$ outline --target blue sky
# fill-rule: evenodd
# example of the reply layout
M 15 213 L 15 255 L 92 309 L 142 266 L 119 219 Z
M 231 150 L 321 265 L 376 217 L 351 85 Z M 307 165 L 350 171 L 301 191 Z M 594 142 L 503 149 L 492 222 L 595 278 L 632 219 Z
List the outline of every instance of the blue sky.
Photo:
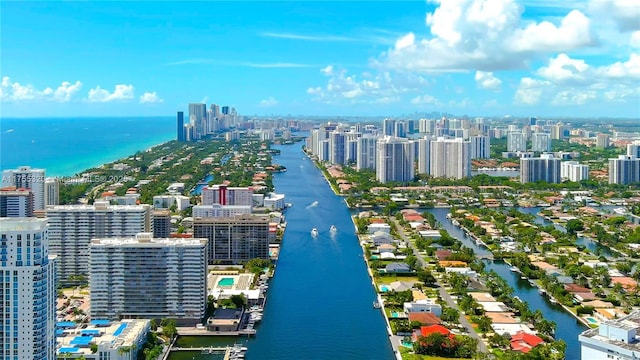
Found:
M 640 2 L 625 0 L 557 1 L 549 0 L 454 0 L 446 1 L 359 1 L 209 2 L 0 2 L 1 117 L 172 115 L 178 110 L 186 110 L 190 101 L 236 106 L 240 114 L 370 115 L 393 116 L 423 111 L 442 111 L 461 115 L 576 116 L 640 117 Z

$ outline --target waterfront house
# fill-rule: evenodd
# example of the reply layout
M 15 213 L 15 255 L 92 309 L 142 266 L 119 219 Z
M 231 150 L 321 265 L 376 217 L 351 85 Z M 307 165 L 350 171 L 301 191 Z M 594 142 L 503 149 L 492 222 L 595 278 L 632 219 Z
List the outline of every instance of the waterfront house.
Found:
M 515 351 L 519 351 L 523 353 L 527 353 L 534 347 L 544 342 L 541 338 L 536 335 L 523 332 L 519 332 L 512 336 L 510 342 L 511 348 Z
M 207 325 L 208 330 L 212 331 L 221 332 L 238 331 L 240 325 L 244 314 L 244 309 L 217 309 L 212 317 L 208 318 Z
M 437 324 L 437 325 L 426 326 L 422 326 L 419 330 L 415 331 L 412 337 L 413 341 L 417 341 L 419 336 L 427 337 L 431 334 L 435 333 L 439 333 L 443 335 L 448 336 L 453 340 L 454 336 L 449 329 L 441 325 Z
M 509 312 L 488 312 L 484 315 L 491 319 L 492 324 L 515 324 L 519 323 L 519 319 L 515 318 L 513 313 Z
M 426 312 L 431 313 L 437 316 L 441 316 L 442 310 L 441 305 L 437 303 L 435 299 L 427 298 L 429 299 L 425 299 L 411 302 L 405 302 L 403 305 L 403 309 L 406 313 L 421 312 Z
M 509 310 L 509 309 L 503 302 L 493 301 L 478 301 L 478 304 L 483 308 L 485 312 L 489 313 L 490 312 L 505 312 Z
M 392 290 L 398 292 L 404 291 L 412 289 L 414 284 L 413 282 L 401 281 L 395 281 L 385 286 L 388 290 Z
M 441 324 L 441 319 L 433 313 L 427 312 L 413 312 L 408 314 L 408 318 L 410 323 L 417 322 L 424 326 L 436 325 Z
M 370 240 L 373 244 L 375 246 L 379 246 L 385 244 L 392 244 L 394 241 L 393 237 L 388 233 L 381 231 L 377 231 L 370 236 Z
M 437 241 L 441 238 L 441 234 L 439 230 L 421 230 L 417 232 L 425 239 L 429 239 L 433 241 Z
M 448 250 L 437 250 L 435 253 L 435 255 L 439 261 L 443 261 L 447 259 L 448 257 L 452 255 L 452 251 Z
M 387 264 L 384 271 L 387 273 L 408 274 L 413 273 L 413 272 L 409 266 L 409 265 L 405 263 L 393 262 L 394 263 Z
M 372 223 L 368 225 L 367 230 L 369 234 L 374 234 L 379 231 L 388 234 L 390 234 L 391 228 L 389 224 L 382 222 L 384 223 L 373 223 L 372 221 Z

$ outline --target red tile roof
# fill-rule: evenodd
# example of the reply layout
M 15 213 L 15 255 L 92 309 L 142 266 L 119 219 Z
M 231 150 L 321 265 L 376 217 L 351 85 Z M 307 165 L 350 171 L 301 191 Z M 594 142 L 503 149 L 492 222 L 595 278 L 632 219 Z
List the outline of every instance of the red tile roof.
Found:
M 440 333 L 444 335 L 448 335 L 451 333 L 450 330 L 443 326 L 438 324 L 439 325 L 422 326 L 420 331 L 422 335 L 423 336 L 427 336 L 431 334 L 436 332 Z
M 523 332 L 519 332 L 511 337 L 511 348 L 515 351 L 519 351 L 525 353 L 529 352 L 531 349 L 539 344 L 545 342 L 541 338 L 533 334 Z
M 410 322 L 416 321 L 421 323 L 423 325 L 437 325 L 441 323 L 441 319 L 432 313 L 428 312 L 411 312 L 408 316 Z

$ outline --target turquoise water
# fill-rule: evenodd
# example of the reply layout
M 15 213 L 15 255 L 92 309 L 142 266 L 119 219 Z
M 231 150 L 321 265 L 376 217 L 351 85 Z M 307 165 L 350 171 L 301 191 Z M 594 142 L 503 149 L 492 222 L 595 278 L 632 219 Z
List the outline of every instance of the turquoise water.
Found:
M 175 120 L 171 117 L 151 117 L 137 118 L 124 117 L 120 118 L 49 118 L 27 119 L 0 118 L 0 169 L 10 169 L 25 165 L 34 168 L 45 168 L 47 176 L 71 176 L 83 170 L 119 159 L 147 149 L 152 146 L 171 140 L 175 138 Z
M 380 289 L 381 292 L 385 292 L 389 291 L 388 287 L 384 286 L 381 286 Z
M 598 324 L 598 321 L 595 319 L 591 317 L 588 317 L 586 318 L 589 323 L 594 324 Z
M 218 281 L 218 286 L 232 286 L 234 283 L 234 279 L 232 278 L 223 278 Z
M 122 323 L 114 333 L 114 336 L 119 336 L 124 330 L 127 326 L 127 323 Z

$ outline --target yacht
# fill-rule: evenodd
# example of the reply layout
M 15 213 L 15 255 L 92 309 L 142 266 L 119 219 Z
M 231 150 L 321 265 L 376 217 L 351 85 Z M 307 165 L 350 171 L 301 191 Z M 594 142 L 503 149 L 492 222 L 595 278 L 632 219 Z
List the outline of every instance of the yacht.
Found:
M 335 225 L 331 225 L 330 230 L 330 232 L 337 232 L 337 229 Z
M 311 235 L 314 237 L 316 237 L 318 234 L 318 230 L 315 228 L 314 227 L 311 231 Z
M 378 301 L 374 301 L 373 303 L 373 307 L 377 309 L 381 308 L 381 306 Z

